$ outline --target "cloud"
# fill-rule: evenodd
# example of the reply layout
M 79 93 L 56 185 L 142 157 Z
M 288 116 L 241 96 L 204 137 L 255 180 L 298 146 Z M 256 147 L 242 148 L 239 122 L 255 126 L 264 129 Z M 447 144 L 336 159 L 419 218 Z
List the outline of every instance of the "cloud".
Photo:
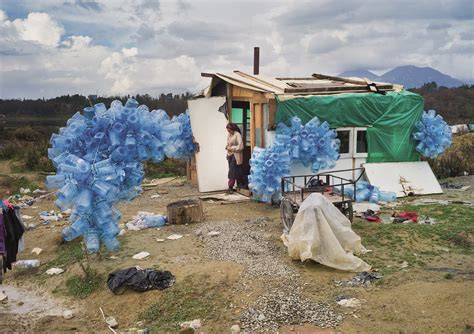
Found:
M 91 1 L 79 0 L 75 0 L 74 2 L 74 6 L 87 10 L 92 11 L 101 12 L 103 8 L 103 6 L 97 1 Z M 65 4 L 71 4 L 66 2 Z
M 13 21 L 8 20 L 5 13 L 2 11 L 0 15 L 0 39 L 14 41 L 18 40 L 25 41 L 32 41 L 47 46 L 55 47 L 59 44 L 61 36 L 64 32 L 63 28 L 46 13 L 39 13 L 35 12 L 28 14 L 27 18 L 23 19 L 17 19 Z
M 447 29 L 453 26 L 449 23 L 430 23 L 427 28 L 429 30 L 442 30 Z
M 136 93 L 156 90 L 159 89 L 175 91 L 178 89 L 185 90 L 186 87 L 192 87 L 196 90 L 201 82 L 200 76 L 200 72 L 193 58 L 185 56 L 181 56 L 173 59 L 152 59 L 140 58 L 138 49 L 134 48 L 128 49 L 124 48 L 119 52 L 115 52 L 101 62 L 99 72 L 111 83 L 111 94 L 124 94 L 128 92 Z
M 333 74 L 356 68 L 383 71 L 401 65 L 431 66 L 459 79 L 471 79 L 472 71 L 474 36 L 472 32 L 474 4 L 471 0 L 447 1 L 442 0 L 398 1 L 379 0 L 376 5 L 366 0 L 339 1 L 321 0 L 308 2 L 293 0 L 220 2 L 212 1 L 163 1 L 147 0 L 125 1 L 106 0 L 96 1 L 68 1 L 62 4 L 56 0 L 21 2 L 3 2 L 0 11 L 0 91 L 2 96 L 53 96 L 61 93 L 142 94 L 156 95 L 165 92 L 195 91 L 205 86 L 199 72 L 240 70 L 252 72 L 253 46 L 260 46 L 261 73 L 277 76 L 305 76 L 315 72 Z

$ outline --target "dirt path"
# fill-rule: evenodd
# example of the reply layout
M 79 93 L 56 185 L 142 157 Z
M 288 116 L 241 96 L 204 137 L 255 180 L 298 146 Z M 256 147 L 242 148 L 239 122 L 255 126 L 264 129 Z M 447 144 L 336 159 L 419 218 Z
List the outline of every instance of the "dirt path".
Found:
M 40 211 L 54 209 L 52 200 L 44 200 L 22 210 L 23 214 L 35 217 L 27 222 L 37 224 L 36 228 L 26 233 L 26 248 L 19 258 L 39 258 L 43 264 L 39 270 L 15 270 L 6 274 L 5 284 L 27 293 L 27 298 L 11 289 L 12 298 L 3 306 L 0 327 L 11 331 L 56 332 L 108 332 L 99 311 L 99 307 L 117 319 L 120 331 L 148 327 L 157 333 L 177 332 L 176 328 L 142 319 L 139 315 L 156 303 L 163 303 L 160 317 L 178 319 L 196 314 L 186 306 L 202 309 L 203 333 L 224 333 L 241 320 L 242 315 L 264 303 L 261 298 L 267 294 L 283 293 L 281 300 L 291 296 L 285 303 L 300 302 L 320 308 L 315 325 L 300 326 L 302 333 L 315 333 L 322 318 L 337 324 L 334 330 L 345 333 L 446 333 L 470 331 L 473 325 L 471 317 L 474 312 L 474 287 L 473 276 L 469 274 L 456 274 L 448 280 L 445 272 L 427 271 L 428 267 L 451 268 L 463 273 L 474 272 L 474 261 L 472 255 L 447 252 L 441 256 L 432 256 L 424 266 L 411 266 L 407 268 L 394 268 L 380 283 L 364 287 L 337 287 L 333 280 L 349 280 L 354 274 L 331 269 L 312 262 L 302 263 L 290 260 L 280 239 L 281 231 L 278 208 L 256 202 L 222 205 L 218 202 L 204 202 L 206 222 L 198 225 L 180 226 L 167 226 L 159 230 L 128 231 L 120 238 L 123 244 L 121 250 L 115 254 L 103 253 L 101 258 L 90 258 L 90 265 L 105 276 L 111 271 L 136 265 L 171 271 L 176 277 L 175 287 L 166 290 L 114 295 L 104 285 L 84 300 L 69 297 L 65 282 L 74 275 L 82 274 L 78 263 L 62 263 L 65 273 L 51 277 L 40 274 L 65 255 L 60 245 L 61 231 L 66 223 L 61 221 L 44 225 L 37 218 Z M 179 199 L 197 197 L 196 190 L 178 180 L 146 191 L 132 202 L 119 205 L 123 215 L 122 222 L 126 222 L 139 211 L 165 212 L 166 204 Z M 32 319 L 11 311 L 17 304 L 34 299 L 28 295 L 39 288 L 50 296 L 45 299 L 55 303 Z M 342 295 L 357 298 L 363 303 L 355 309 L 337 306 L 336 299 Z M 268 304 L 268 325 L 273 312 L 289 312 L 288 318 L 296 316 L 282 304 L 276 301 Z M 141 251 L 147 251 L 152 255 L 143 261 L 133 260 L 131 256 Z M 64 320 L 60 311 L 72 307 L 76 315 L 73 319 Z M 183 301 L 178 312 L 169 303 L 169 296 L 180 296 L 176 302 Z M 296 325 L 280 323 L 282 332 L 295 333 Z M 182 238 L 174 241 L 156 242 L 174 233 L 182 234 Z M 389 256 L 391 250 L 381 246 L 373 251 Z M 38 257 L 30 253 L 35 246 L 44 250 Z M 193 292 L 190 297 L 179 293 L 185 287 Z M 210 231 L 219 231 L 220 235 L 211 237 L 206 234 Z M 33 304 L 51 305 L 41 299 Z M 159 193 L 159 199 L 150 197 Z M 331 333 L 330 328 L 321 332 Z

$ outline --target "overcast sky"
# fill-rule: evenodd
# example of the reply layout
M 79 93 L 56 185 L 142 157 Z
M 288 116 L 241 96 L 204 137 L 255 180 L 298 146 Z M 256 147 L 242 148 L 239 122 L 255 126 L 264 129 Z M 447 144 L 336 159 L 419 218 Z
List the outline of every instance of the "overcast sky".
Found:
M 200 78 L 200 72 L 241 70 L 251 72 L 253 64 L 253 46 L 261 46 L 261 73 L 276 76 L 306 76 L 314 73 L 337 74 L 345 70 L 364 68 L 380 73 L 400 65 L 430 66 L 459 79 L 471 81 L 474 77 L 474 0 L 438 0 L 376 1 L 366 0 L 262 1 L 188 0 L 166 1 L 151 0 L 121 1 L 102 0 L 98 1 L 0 0 L 0 98 L 25 97 L 49 97 L 74 93 L 103 95 L 147 93 L 154 96 L 164 92 L 195 92 L 205 87 L 209 79 Z

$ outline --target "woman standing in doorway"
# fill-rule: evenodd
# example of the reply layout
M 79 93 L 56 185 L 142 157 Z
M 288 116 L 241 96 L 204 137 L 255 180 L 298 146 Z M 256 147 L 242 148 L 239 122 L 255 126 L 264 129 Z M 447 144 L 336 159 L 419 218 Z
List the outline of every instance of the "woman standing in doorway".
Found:
M 227 158 L 229 167 L 228 178 L 228 191 L 232 192 L 234 187 L 237 181 L 237 187 L 240 187 L 243 176 L 242 166 L 243 160 L 243 141 L 240 128 L 236 124 L 232 123 L 228 123 L 226 127 L 228 132 L 226 149 L 227 151 Z

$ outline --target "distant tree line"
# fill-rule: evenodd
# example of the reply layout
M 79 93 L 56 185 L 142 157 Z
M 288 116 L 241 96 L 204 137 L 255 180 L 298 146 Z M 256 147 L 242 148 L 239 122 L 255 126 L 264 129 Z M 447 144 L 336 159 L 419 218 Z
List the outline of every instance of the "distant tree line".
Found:
M 73 95 L 65 95 L 49 99 L 0 99 L 0 116 L 28 116 L 59 117 L 68 117 L 79 111 L 90 104 L 89 97 L 92 104 L 103 102 L 108 108 L 113 100 L 120 100 L 124 103 L 131 96 L 115 96 L 109 97 L 91 96 L 87 97 L 79 94 Z M 170 92 L 169 94 L 162 94 L 158 97 L 153 97 L 147 94 L 133 96 L 139 103 L 147 105 L 151 110 L 158 109 L 164 109 L 170 116 L 177 115 L 185 111 L 187 107 L 187 100 L 194 96 L 190 93 L 172 95 Z
M 425 101 L 425 110 L 434 109 L 445 119 L 447 123 L 451 125 L 458 124 L 474 124 L 474 85 L 465 85 L 455 88 L 449 88 L 441 86 L 437 86 L 436 82 L 431 82 L 423 85 L 422 87 L 409 90 L 413 92 L 422 95 Z
M 455 124 L 474 123 L 474 86 L 465 85 L 457 88 L 438 87 L 435 81 L 424 85 L 420 88 L 410 89 L 410 91 L 422 95 L 425 101 L 425 110 L 432 109 L 436 110 L 450 124 Z M 82 95 L 74 94 L 76 95 L 66 95 L 49 99 L 0 99 L 0 117 L 4 116 L 40 116 L 50 118 L 56 117 L 67 118 L 74 114 L 76 111 L 80 111 L 89 104 L 87 97 Z M 187 107 L 187 100 L 194 96 L 189 93 L 175 95 L 171 94 L 162 94 L 158 97 L 153 97 L 147 94 L 134 96 L 140 104 L 146 104 L 151 110 L 158 109 L 164 109 L 170 116 L 177 115 L 185 111 Z M 92 96 L 92 104 L 102 102 L 108 107 L 112 101 L 118 99 L 124 102 L 131 96 L 96 97 Z

